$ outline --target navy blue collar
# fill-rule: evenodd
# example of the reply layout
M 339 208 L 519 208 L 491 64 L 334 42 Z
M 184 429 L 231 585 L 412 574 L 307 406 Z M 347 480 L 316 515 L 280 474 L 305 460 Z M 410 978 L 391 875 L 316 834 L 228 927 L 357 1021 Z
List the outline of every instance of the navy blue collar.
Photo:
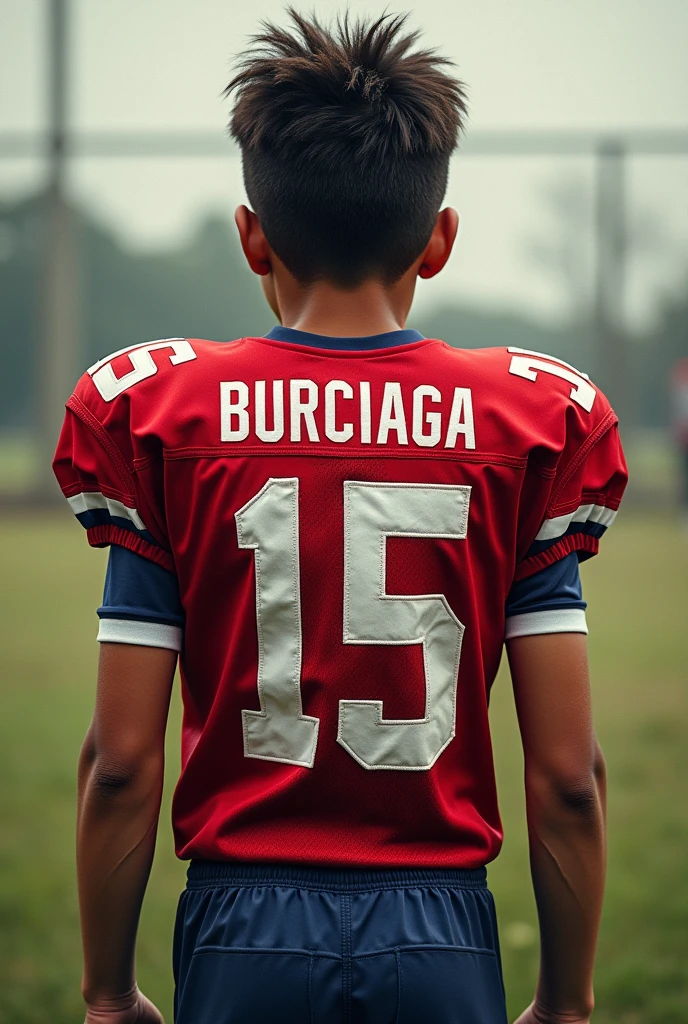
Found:
M 424 340 L 424 336 L 414 329 L 392 331 L 371 336 L 355 337 L 337 337 L 321 335 L 280 326 L 275 326 L 265 337 L 269 339 L 334 350 L 349 350 L 353 351 L 383 349 L 407 344 Z

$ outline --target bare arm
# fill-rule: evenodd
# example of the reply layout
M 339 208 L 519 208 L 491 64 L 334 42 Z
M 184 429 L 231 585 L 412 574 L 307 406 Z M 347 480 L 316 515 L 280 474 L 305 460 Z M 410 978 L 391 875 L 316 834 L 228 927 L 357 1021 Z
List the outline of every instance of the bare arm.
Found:
M 164 736 L 177 653 L 168 650 L 121 644 L 101 644 L 95 714 L 81 752 L 78 771 L 77 869 L 84 962 L 82 992 L 90 1011 L 87 1020 L 162 1021 L 149 1003 L 146 1009 L 135 984 L 135 942 L 141 906 L 153 858 L 164 773 Z
M 525 759 L 525 780 L 531 868 L 540 925 L 541 944 L 540 971 L 535 1001 L 518 1022 L 588 1022 L 594 1006 L 593 969 L 603 897 L 606 852 L 605 839 L 606 780 L 603 756 L 593 730 L 586 639 L 583 634 L 567 633 L 514 638 L 507 645 Z

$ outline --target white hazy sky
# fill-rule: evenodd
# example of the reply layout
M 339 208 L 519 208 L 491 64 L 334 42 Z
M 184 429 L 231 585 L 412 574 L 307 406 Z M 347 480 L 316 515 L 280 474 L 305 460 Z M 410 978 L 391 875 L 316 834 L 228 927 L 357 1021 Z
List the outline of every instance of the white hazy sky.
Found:
M 424 0 L 414 6 L 389 4 L 390 9 L 411 10 L 411 24 L 424 30 L 426 41 L 454 60 L 470 90 L 470 130 L 537 128 L 615 131 L 638 128 L 688 129 L 688 3 L 684 0 L 484 0 Z M 284 20 L 282 0 L 255 0 L 251 4 L 228 0 L 72 0 L 71 117 L 78 129 L 200 129 L 223 132 L 228 110 L 220 94 L 229 74 L 231 59 L 262 18 Z M 593 166 L 589 159 L 459 157 L 454 161 L 447 200 L 459 209 L 462 225 L 457 250 L 443 276 L 423 288 L 421 303 L 453 297 L 520 308 L 544 316 L 558 316 L 570 307 L 570 294 L 554 274 L 530 258 L 529 246 L 556 236 L 556 222 L 548 213 L 542 192 L 557 182 L 577 183 L 592 198 Z M 209 210 L 230 210 L 244 198 L 238 159 L 81 160 L 72 167 L 72 187 L 97 215 L 137 246 L 152 247 L 179 239 Z M 629 219 L 646 241 L 630 263 L 626 300 L 627 317 L 636 322 L 649 316 L 658 298 L 680 287 L 688 278 L 688 158 L 641 157 L 628 162 Z M 0 0 L 0 130 L 40 128 L 45 119 L 45 0 Z M 0 161 L 0 195 L 22 194 L 40 181 L 41 167 L 33 161 Z M 584 207 L 580 215 L 581 251 L 590 250 L 591 220 Z M 314 6 L 323 18 L 343 8 L 334 0 L 319 0 Z M 351 0 L 348 7 L 357 13 L 382 11 L 382 5 Z

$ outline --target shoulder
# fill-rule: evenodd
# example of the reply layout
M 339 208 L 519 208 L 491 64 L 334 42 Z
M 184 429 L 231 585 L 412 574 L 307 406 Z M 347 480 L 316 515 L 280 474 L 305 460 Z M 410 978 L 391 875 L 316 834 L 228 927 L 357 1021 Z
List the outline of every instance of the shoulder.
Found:
M 124 347 L 97 361 L 81 376 L 66 406 L 98 439 L 102 447 L 108 451 L 117 449 L 127 464 L 158 450 L 158 441 L 164 447 L 176 444 L 191 420 L 198 419 L 199 410 L 207 406 L 209 395 L 231 356 L 231 350 L 242 345 L 242 340 L 227 343 L 178 337 L 151 340 Z
M 566 448 L 569 452 L 587 443 L 592 443 L 616 423 L 617 419 L 607 398 L 586 373 L 561 358 L 542 352 L 507 346 L 481 349 L 459 349 L 443 344 L 437 347 L 437 358 L 443 362 L 443 372 L 471 389 L 476 417 L 480 422 L 482 434 L 495 451 L 505 444 L 515 453 L 526 456 L 536 448 L 541 459 L 548 465 L 557 460 Z
M 79 383 L 86 386 L 89 380 L 104 402 L 110 402 L 142 382 L 154 378 L 153 387 L 162 386 L 175 378 L 174 368 L 184 364 L 195 364 L 194 369 L 211 366 L 220 353 L 226 355 L 231 348 L 241 345 L 243 339 L 232 342 L 223 342 L 175 337 L 136 343 L 118 350 L 99 360 L 88 369 Z
M 517 393 L 531 397 L 534 402 L 546 400 L 558 394 L 590 411 L 599 392 L 586 373 L 560 358 L 546 353 L 514 347 L 495 347 L 479 349 L 468 349 L 454 348 L 442 342 L 442 349 L 445 360 L 492 384 L 506 383 L 515 384 L 509 377 L 538 383 L 538 389 L 524 388 Z
M 497 384 L 496 375 L 500 375 L 499 393 L 505 401 L 505 407 L 513 417 L 527 421 L 540 433 L 554 430 L 555 434 L 577 435 L 582 440 L 599 427 L 616 421 L 616 417 L 606 396 L 591 380 L 588 374 L 561 358 L 547 353 L 515 347 L 507 347 L 476 353 L 476 358 L 488 368 L 492 384 Z
M 152 405 L 172 408 L 182 397 L 199 388 L 210 375 L 216 374 L 220 360 L 224 363 L 231 359 L 231 355 L 243 346 L 244 339 L 228 342 L 219 342 L 202 339 L 175 337 L 139 342 L 122 348 L 98 360 L 81 376 L 70 402 L 75 405 L 83 404 L 100 422 L 130 415 L 133 409 Z

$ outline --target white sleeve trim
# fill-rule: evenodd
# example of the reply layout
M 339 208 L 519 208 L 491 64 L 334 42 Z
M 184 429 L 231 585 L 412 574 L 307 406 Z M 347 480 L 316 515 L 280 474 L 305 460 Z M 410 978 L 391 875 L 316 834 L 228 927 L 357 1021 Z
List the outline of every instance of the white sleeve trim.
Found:
M 587 634 L 588 632 L 585 610 L 578 608 L 563 608 L 528 612 L 511 616 L 506 618 L 505 640 L 520 636 L 571 632 Z
M 561 516 L 545 519 L 534 541 L 543 541 L 555 539 L 564 535 L 572 523 L 583 523 L 587 522 L 596 523 L 608 528 L 613 522 L 617 513 L 604 505 L 592 504 L 580 505 L 576 510 Z
M 97 638 L 98 642 L 121 643 L 152 647 L 165 648 L 179 652 L 182 648 L 182 628 L 167 624 L 125 619 L 101 618 Z
M 118 500 L 110 498 L 97 491 L 79 493 L 67 498 L 69 504 L 72 511 L 76 516 L 90 510 L 99 509 L 107 510 L 111 516 L 130 520 L 138 530 L 146 531 L 146 527 L 136 508 L 128 507 Z

